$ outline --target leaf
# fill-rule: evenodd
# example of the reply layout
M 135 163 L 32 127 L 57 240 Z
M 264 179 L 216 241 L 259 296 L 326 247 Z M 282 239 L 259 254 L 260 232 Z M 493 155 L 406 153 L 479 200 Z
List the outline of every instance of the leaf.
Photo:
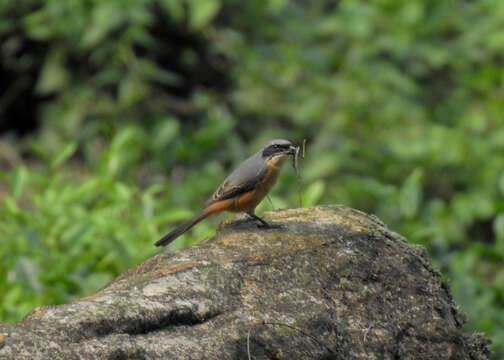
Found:
M 133 126 L 129 126 L 127 127 L 123 127 L 113 139 L 110 146 L 110 152 L 120 152 L 124 150 L 127 146 L 132 144 L 139 135 L 140 137 L 140 133 L 139 129 Z
M 420 168 L 416 168 L 409 176 L 405 181 L 399 193 L 399 205 L 401 214 L 406 218 L 410 219 L 416 216 L 422 199 L 422 184 L 423 170 Z
M 496 234 L 496 249 L 503 257 L 504 255 L 504 213 L 499 213 L 496 217 L 493 223 L 493 228 Z
M 215 16 L 218 12 L 220 8 L 221 4 L 219 0 L 188 0 L 188 5 L 190 10 L 189 15 L 189 21 L 190 25 L 193 29 L 200 30 L 208 24 Z
M 24 19 L 24 24 L 23 24 L 26 29 L 28 36 L 36 40 L 45 40 L 49 38 L 53 35 L 53 30 L 50 23 L 50 17 L 47 10 L 44 8 L 30 13 Z
M 44 95 L 60 90 L 67 84 L 69 76 L 67 73 L 65 66 L 65 61 L 64 50 L 56 48 L 46 58 L 36 85 L 36 90 L 39 94 Z
M 162 151 L 179 133 L 180 127 L 178 120 L 174 117 L 170 116 L 162 119 L 158 122 L 154 132 L 153 131 L 152 138 L 153 136 L 152 143 L 154 149 Z
M 155 63 L 151 61 L 144 59 L 140 59 L 136 62 L 141 73 L 147 78 L 152 81 L 155 81 L 163 84 L 170 85 L 178 85 L 182 84 L 183 80 L 177 73 L 164 69 L 159 66 Z
M 93 8 L 91 23 L 82 37 L 81 44 L 84 48 L 89 48 L 95 45 L 104 38 L 110 30 L 119 25 L 122 20 L 122 12 L 118 2 L 104 1 Z
M 13 175 L 11 187 L 12 189 L 12 195 L 15 199 L 19 198 L 22 194 L 26 181 L 28 177 L 28 173 L 27 169 L 23 166 L 22 166 L 15 168 Z
M 26 257 L 20 257 L 16 262 L 16 263 L 9 275 L 14 281 L 19 282 L 24 282 L 28 283 L 33 290 L 38 292 L 42 290 L 42 284 L 38 281 L 38 276 L 40 272 L 40 267 L 32 260 Z
M 130 107 L 135 105 L 147 96 L 149 89 L 148 85 L 140 75 L 136 73 L 132 73 L 127 75 L 126 75 L 120 83 L 119 88 L 119 95 L 120 103 L 127 107 Z
M 288 2 L 287 0 L 270 0 L 267 2 L 268 10 L 269 12 L 273 13 L 277 13 L 284 9 Z
M 14 198 L 10 196 L 6 196 L 4 199 L 4 203 L 7 214 L 11 216 L 16 217 L 20 214 L 20 209 L 15 199 Z
M 56 168 L 62 165 L 74 154 L 77 149 L 77 143 L 75 142 L 70 142 L 61 147 L 61 148 L 51 162 L 51 166 L 52 168 Z
M 184 8 L 184 4 L 182 1 L 178 0 L 161 0 L 161 3 L 173 20 L 177 21 L 181 21 L 183 18 L 185 14 Z
M 309 185 L 307 189 L 304 191 L 303 196 L 303 207 L 307 207 L 311 206 L 316 205 L 322 196 L 324 192 L 325 188 L 325 182 L 321 180 L 318 180 Z

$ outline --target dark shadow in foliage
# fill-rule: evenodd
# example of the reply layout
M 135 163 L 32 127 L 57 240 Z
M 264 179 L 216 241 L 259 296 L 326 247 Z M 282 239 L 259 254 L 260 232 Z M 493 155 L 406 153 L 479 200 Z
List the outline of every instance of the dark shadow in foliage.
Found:
M 172 84 L 164 82 L 155 82 L 160 90 L 174 96 L 189 99 L 194 90 L 201 86 L 223 91 L 229 89 L 231 85 L 231 80 L 229 76 L 228 62 L 224 57 L 212 54 L 209 41 L 199 33 L 192 32 L 186 24 L 174 23 L 161 8 L 159 4 L 153 4 L 154 25 L 149 28 L 149 32 L 156 43 L 155 47 L 149 47 L 142 45 L 135 46 L 136 55 L 140 58 L 146 58 L 154 62 L 161 68 L 177 75 L 181 80 Z

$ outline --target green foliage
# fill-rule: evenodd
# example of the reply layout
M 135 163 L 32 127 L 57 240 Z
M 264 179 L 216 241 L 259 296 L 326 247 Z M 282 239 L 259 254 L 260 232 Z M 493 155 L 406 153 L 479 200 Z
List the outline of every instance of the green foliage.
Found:
M 425 246 L 451 285 L 454 298 L 468 315 L 467 331 L 483 331 L 493 339 L 494 359 L 504 358 L 504 102 L 502 56 L 504 49 L 504 2 L 497 0 L 324 1 L 150 0 L 46 0 L 5 1 L 0 4 L 1 69 L 17 75 L 0 97 L 0 113 L 12 103 L 32 73 L 33 90 L 42 100 L 36 109 L 42 124 L 37 135 L 13 146 L 30 155 L 28 164 L 0 174 L 6 193 L 0 213 L 2 244 L 0 274 L 0 319 L 15 321 L 36 305 L 66 302 L 91 293 L 114 276 L 156 252 L 151 244 L 176 223 L 195 213 L 233 165 L 244 159 L 270 138 L 308 139 L 306 160 L 301 161 L 304 205 L 341 203 L 376 214 L 394 230 Z M 297 206 L 296 173 L 287 168 L 271 197 L 274 207 Z M 192 243 L 212 234 L 218 219 L 205 221 L 174 244 L 172 248 Z M 272 208 L 268 202 L 261 203 L 258 212 Z

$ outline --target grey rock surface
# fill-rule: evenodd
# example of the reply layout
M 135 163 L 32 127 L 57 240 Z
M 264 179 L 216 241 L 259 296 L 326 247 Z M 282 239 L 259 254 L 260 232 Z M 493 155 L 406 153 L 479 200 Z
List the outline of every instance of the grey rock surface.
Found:
M 448 289 L 440 280 L 440 274 L 432 266 L 424 248 L 410 244 L 401 236 L 388 230 L 377 218 L 343 206 L 319 206 L 311 208 L 274 211 L 265 214 L 265 219 L 281 226 L 270 229 L 258 229 L 253 221 L 233 219 L 223 222 L 214 237 L 199 245 L 157 255 L 123 274 L 95 294 L 70 304 L 36 308 L 20 324 L 0 324 L 0 359 L 252 359 L 488 359 L 487 339 L 478 334 L 461 333 L 464 317 L 453 301 Z

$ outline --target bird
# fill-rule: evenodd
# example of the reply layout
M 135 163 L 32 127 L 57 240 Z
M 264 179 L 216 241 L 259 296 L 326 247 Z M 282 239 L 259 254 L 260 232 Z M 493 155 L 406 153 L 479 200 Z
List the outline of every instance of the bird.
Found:
M 271 189 L 277 180 L 280 168 L 289 156 L 295 156 L 297 148 L 289 141 L 284 139 L 275 139 L 266 143 L 260 150 L 245 160 L 232 171 L 203 205 L 202 211 L 191 219 L 181 224 L 154 244 L 156 246 L 166 246 L 208 216 L 224 211 L 235 212 L 243 212 L 257 221 L 261 227 L 272 227 L 265 220 L 255 214 L 255 209 Z

